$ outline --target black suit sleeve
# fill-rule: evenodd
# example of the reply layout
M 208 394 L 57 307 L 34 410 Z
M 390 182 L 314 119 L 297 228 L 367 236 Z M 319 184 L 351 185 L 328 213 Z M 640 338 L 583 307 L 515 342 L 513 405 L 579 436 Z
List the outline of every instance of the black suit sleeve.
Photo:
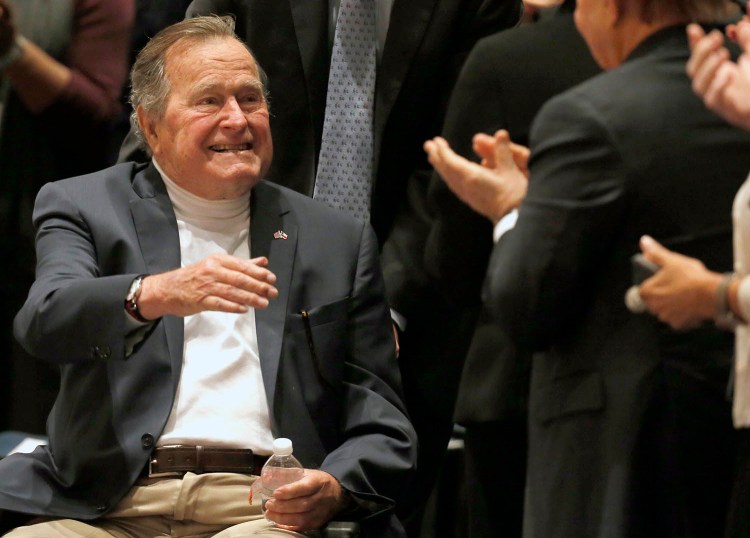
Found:
M 622 229 L 628 195 L 623 162 L 618 154 L 613 134 L 599 121 L 595 112 L 587 103 L 579 101 L 573 91 L 555 99 L 543 108 L 532 130 L 532 150 L 529 191 L 520 209 L 517 225 L 494 248 L 485 284 L 484 302 L 509 329 L 516 342 L 526 348 L 538 349 L 546 347 L 579 326 L 599 277 L 602 260 L 609 260 L 611 247 Z

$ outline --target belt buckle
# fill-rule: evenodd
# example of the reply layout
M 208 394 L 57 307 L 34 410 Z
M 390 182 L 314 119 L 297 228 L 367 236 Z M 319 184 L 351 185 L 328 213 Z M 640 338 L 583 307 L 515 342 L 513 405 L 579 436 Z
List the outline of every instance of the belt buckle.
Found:
M 185 472 L 181 472 L 173 471 L 163 472 L 159 473 L 153 472 L 153 465 L 156 461 L 154 456 L 157 448 L 164 449 L 175 448 L 179 448 L 184 445 L 165 445 L 155 448 L 150 459 L 149 457 L 148 468 L 148 478 L 156 478 L 177 477 L 182 478 L 185 474 Z

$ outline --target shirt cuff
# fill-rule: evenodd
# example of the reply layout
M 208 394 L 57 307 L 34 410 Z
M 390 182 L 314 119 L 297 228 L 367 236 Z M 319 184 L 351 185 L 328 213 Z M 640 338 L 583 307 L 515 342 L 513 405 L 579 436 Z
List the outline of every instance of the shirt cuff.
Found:
M 125 322 L 125 356 L 128 357 L 132 354 L 135 348 L 145 337 L 154 322 L 153 321 L 145 322 L 141 322 L 132 317 L 127 311 L 123 310 L 126 319 Z
M 740 313 L 745 323 L 750 322 L 750 279 L 748 276 L 744 276 L 740 282 L 738 289 L 738 302 Z
M 504 234 L 515 227 L 518 217 L 518 209 L 514 209 L 503 217 L 495 226 L 493 232 L 493 240 L 496 244 Z
M 391 308 L 390 311 L 392 320 L 397 326 L 400 331 L 404 332 L 406 328 L 407 322 L 406 318 L 395 310 Z

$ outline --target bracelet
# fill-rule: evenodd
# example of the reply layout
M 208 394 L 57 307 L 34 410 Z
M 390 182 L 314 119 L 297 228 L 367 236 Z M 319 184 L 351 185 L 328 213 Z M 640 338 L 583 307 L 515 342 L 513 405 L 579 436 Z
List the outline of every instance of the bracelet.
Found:
M 17 35 L 13 43 L 9 49 L 4 55 L 0 56 L 0 71 L 2 71 L 17 61 L 21 56 L 27 40 L 23 36 Z
M 717 327 L 724 330 L 734 330 L 740 321 L 730 308 L 728 294 L 730 285 L 736 278 L 736 273 L 725 273 L 722 278 L 717 288 L 715 298 L 716 312 L 714 321 Z

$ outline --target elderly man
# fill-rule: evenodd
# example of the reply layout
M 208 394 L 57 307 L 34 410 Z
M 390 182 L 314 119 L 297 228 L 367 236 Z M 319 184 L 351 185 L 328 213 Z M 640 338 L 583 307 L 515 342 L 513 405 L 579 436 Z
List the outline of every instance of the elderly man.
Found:
M 722 536 L 731 481 L 734 442 L 726 393 L 733 340 L 712 326 L 676 334 L 650 316 L 635 316 L 628 311 L 622 299 L 631 283 L 631 256 L 637 252 L 640 235 L 648 232 L 677 250 L 700 258 L 717 271 L 731 269 L 731 203 L 750 166 L 749 137 L 708 111 L 692 91 L 684 67 L 690 53 L 684 25 L 691 20 L 714 20 L 727 14 L 724 1 L 578 0 L 574 21 L 596 60 L 607 71 L 547 102 L 532 126 L 528 185 L 524 176 L 522 153 L 511 146 L 506 133 L 474 139 L 488 168 L 460 159 L 441 139 L 426 144 L 430 158 L 449 184 L 475 209 L 497 222 L 519 205 L 517 224 L 495 245 L 485 285 L 485 303 L 521 347 L 534 351 L 529 409 L 529 449 L 525 535 L 539 537 Z
M 272 145 L 267 103 L 258 65 L 225 18 L 200 17 L 164 29 L 141 52 L 132 71 L 132 100 L 142 134 L 154 157 L 150 166 L 123 164 L 95 174 L 48 185 L 39 193 L 34 216 L 37 233 L 38 277 L 15 323 L 16 334 L 29 353 L 62 367 L 62 388 L 49 420 L 50 446 L 28 455 L 14 455 L 0 462 L 0 508 L 45 517 L 44 521 L 12 531 L 9 536 L 275 536 L 282 532 L 261 514 L 259 494 L 247 499 L 275 436 L 292 438 L 297 458 L 308 468 L 300 481 L 278 489 L 266 506 L 268 519 L 292 535 L 321 526 L 342 512 L 372 516 L 362 525 L 367 536 L 401 536 L 402 529 L 389 510 L 414 469 L 415 435 L 401 403 L 394 344 L 378 266 L 376 238 L 368 226 L 289 190 L 261 181 L 272 160 Z

